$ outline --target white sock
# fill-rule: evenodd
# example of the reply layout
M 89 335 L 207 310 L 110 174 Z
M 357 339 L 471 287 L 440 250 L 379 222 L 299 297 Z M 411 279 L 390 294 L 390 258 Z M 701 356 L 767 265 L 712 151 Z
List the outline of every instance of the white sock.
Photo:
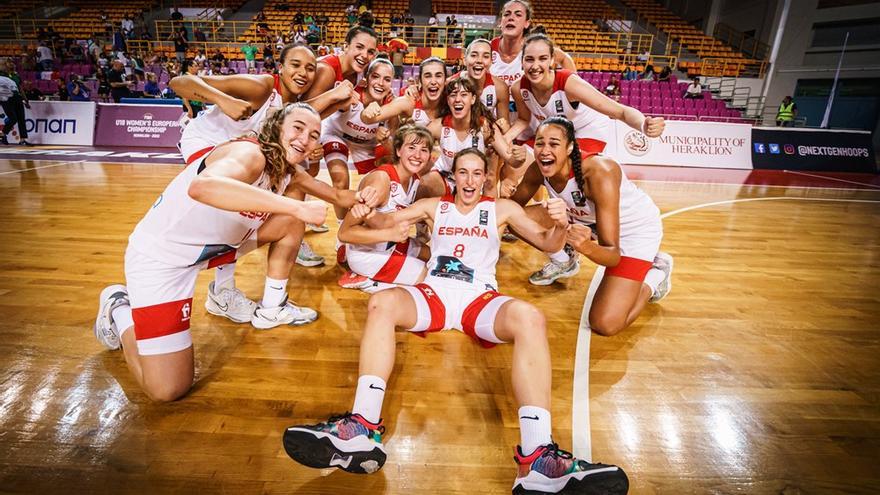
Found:
M 652 290 L 652 295 L 656 294 L 657 288 L 661 282 L 665 279 L 666 275 L 665 272 L 656 268 L 651 268 L 646 275 L 644 282 Z
M 132 328 L 134 324 L 130 305 L 125 304 L 117 307 L 112 312 L 113 321 L 116 325 L 120 340 L 121 340 L 123 333 Z
M 380 422 L 382 404 L 383 404 L 386 386 L 386 382 L 378 376 L 370 375 L 361 375 L 358 380 L 358 384 L 354 404 L 352 408 L 352 412 L 360 415 L 368 421 L 372 423 L 376 423 Z
M 235 262 L 216 267 L 215 272 L 214 287 L 216 293 L 218 291 L 222 288 L 231 289 L 235 287 L 234 275 L 235 273 L 236 264 Z
M 550 412 L 542 408 L 534 406 L 521 406 L 518 412 L 520 424 L 521 440 L 521 449 L 524 455 L 529 455 L 540 446 L 548 444 L 552 442 L 551 433 L 551 417 Z
M 262 307 L 277 307 L 281 305 L 287 294 L 286 289 L 288 281 L 287 279 L 280 280 L 267 277 L 266 278 L 263 297 L 261 303 Z
M 570 258 L 569 254 L 562 250 L 559 251 L 554 253 L 548 253 L 550 260 L 558 264 L 563 264 L 569 262 Z

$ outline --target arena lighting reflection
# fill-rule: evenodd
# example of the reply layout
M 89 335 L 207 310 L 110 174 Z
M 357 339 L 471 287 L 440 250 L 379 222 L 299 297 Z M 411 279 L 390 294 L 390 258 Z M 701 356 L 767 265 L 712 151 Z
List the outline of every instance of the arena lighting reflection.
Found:
M 76 378 L 75 382 L 69 387 L 68 393 L 64 399 L 62 412 L 63 416 L 59 418 L 55 432 L 55 438 L 58 443 L 75 443 L 77 432 L 77 425 L 83 410 L 89 407 L 89 394 L 92 378 L 92 370 L 88 367 L 84 372 L 80 373 Z
M 12 375 L 19 375 L 12 378 L 6 378 L 1 381 L 7 387 L 0 394 L 0 429 L 6 430 L 5 425 L 7 420 L 14 417 L 16 412 L 14 408 L 18 401 L 24 385 L 20 380 L 21 372 L 13 372 Z
M 659 418 L 661 427 L 663 434 L 663 441 L 666 448 L 670 450 L 678 450 L 681 446 L 679 431 L 678 418 L 668 409 L 661 413 Z
M 733 464 L 740 465 L 739 455 L 743 454 L 743 447 L 744 433 L 738 429 L 735 419 L 729 410 L 727 405 L 723 399 L 719 398 L 715 399 L 710 398 L 708 424 L 706 425 L 709 430 L 712 437 L 718 446 L 725 452 L 731 455 L 727 457 Z M 743 404 L 738 404 L 737 407 L 742 408 Z M 742 415 L 741 410 L 738 415 Z
M 58 367 L 53 367 L 45 376 L 36 387 L 37 389 L 30 399 L 30 413 L 28 417 L 28 423 L 30 426 L 25 426 L 26 430 L 44 423 L 43 414 L 48 406 L 55 392 L 54 385 L 57 379 L 59 372 Z M 54 421 L 48 421 L 50 424 Z
M 625 412 L 618 412 L 617 416 L 618 418 L 617 424 L 620 435 L 622 441 L 630 451 L 636 451 L 639 444 L 639 432 L 636 425 L 636 422 L 630 414 Z

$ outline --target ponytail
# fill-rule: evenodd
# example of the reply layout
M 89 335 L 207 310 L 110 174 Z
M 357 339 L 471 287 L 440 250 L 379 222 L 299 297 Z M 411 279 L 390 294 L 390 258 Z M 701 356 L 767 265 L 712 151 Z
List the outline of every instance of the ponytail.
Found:
M 575 131 L 573 123 L 564 117 L 558 116 L 554 116 L 546 119 L 537 127 L 536 134 L 542 126 L 553 125 L 563 130 L 569 143 L 572 147 L 569 157 L 575 179 L 578 189 L 581 194 L 576 199 L 576 206 L 584 206 L 586 203 L 586 196 L 584 193 L 584 180 L 582 166 L 582 158 L 579 146 L 575 136 Z

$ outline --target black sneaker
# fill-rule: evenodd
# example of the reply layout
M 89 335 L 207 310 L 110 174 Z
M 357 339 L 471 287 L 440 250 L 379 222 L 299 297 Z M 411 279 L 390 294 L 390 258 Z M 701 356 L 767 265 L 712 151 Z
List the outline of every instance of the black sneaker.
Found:
M 283 434 L 283 442 L 285 450 L 292 459 L 306 466 L 320 469 L 337 467 L 349 472 L 359 474 L 368 474 L 379 470 L 386 462 L 386 453 L 380 439 L 385 430 L 381 421 L 377 424 L 371 423 L 358 414 L 346 413 L 344 415 L 331 417 L 324 423 L 288 427 Z
M 624 471 L 616 466 L 597 463 L 593 464 L 576 458 L 569 452 L 559 449 L 556 443 L 539 446 L 534 452 L 527 456 L 523 454 L 518 445 L 516 449 L 514 459 L 518 466 L 518 474 L 513 487 L 513 495 L 558 494 L 556 493 L 591 495 L 625 495 L 628 491 L 628 478 Z

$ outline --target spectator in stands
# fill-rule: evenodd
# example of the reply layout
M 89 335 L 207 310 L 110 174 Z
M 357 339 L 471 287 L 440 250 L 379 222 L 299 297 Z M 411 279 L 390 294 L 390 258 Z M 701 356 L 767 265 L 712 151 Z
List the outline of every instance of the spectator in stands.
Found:
M 151 72 L 146 72 L 146 82 L 144 86 L 144 96 L 149 97 L 158 98 L 160 95 L 160 89 L 158 83 L 158 79 L 155 73 Z
M 432 13 L 428 20 L 429 30 L 429 36 L 425 44 L 429 45 L 437 43 L 437 34 L 438 30 L 437 25 L 438 24 L 437 15 L 436 11 L 432 11 Z
M 349 4 L 345 11 L 346 16 L 357 13 L 357 8 L 354 3 L 350 4 Z
M 37 71 L 36 50 L 24 49 L 21 55 L 20 59 L 21 69 L 24 71 Z
M 204 50 L 200 49 L 198 49 L 196 54 L 193 59 L 194 63 L 198 65 L 198 66 L 202 66 L 206 63 L 207 59 L 206 54 L 205 56 Z
M 188 46 L 188 36 L 185 27 L 182 25 L 174 31 L 168 39 L 174 41 L 174 47 L 175 57 L 182 63 L 185 59 Z
M 321 41 L 321 37 L 319 28 L 315 24 L 311 24 L 306 36 L 308 45 L 315 45 Z M 281 48 L 279 48 L 280 53 Z
M 109 71 L 108 72 L 107 79 L 110 85 L 110 95 L 115 103 L 119 103 L 121 98 L 126 98 L 130 96 L 130 87 L 134 83 L 127 79 L 124 70 L 124 64 L 119 60 L 114 60 Z
M 42 71 L 48 71 L 52 70 L 53 62 L 53 57 L 51 49 L 47 46 L 46 42 L 41 42 L 37 48 L 37 52 L 38 56 L 37 61 L 40 66 Z
M 459 25 L 455 14 L 451 15 L 451 22 L 450 26 L 453 27 L 450 34 L 452 38 L 452 42 L 456 43 L 460 43 L 460 30 L 455 27 Z
M 184 109 L 187 115 L 190 119 L 195 118 L 204 108 L 204 103 L 197 100 L 189 100 L 184 98 L 182 100 Z M 182 67 L 182 73 L 195 76 L 198 75 L 198 67 L 189 60 L 184 60 Z
M 671 68 L 668 66 L 664 66 L 657 78 L 658 83 L 659 82 L 667 82 L 671 80 Z
M 102 52 L 99 56 L 97 61 L 99 68 L 99 73 L 105 74 L 109 70 L 110 64 L 110 56 L 106 52 Z
M 205 42 L 207 41 L 207 37 L 205 33 L 197 26 L 194 26 L 194 30 L 193 35 L 194 41 L 199 42 Z
M 316 17 L 316 23 L 321 26 L 325 26 L 325 27 L 329 24 L 330 20 L 328 16 L 326 14 L 322 13 Z
M 113 49 L 117 57 L 119 57 L 121 53 L 127 52 L 127 46 L 125 38 L 122 34 L 121 30 L 117 29 L 113 29 Z
M 683 98 L 696 99 L 703 99 L 702 91 L 702 87 L 699 81 L 699 78 L 695 76 L 692 81 L 687 87 Z
M 215 54 L 211 57 L 211 61 L 216 64 L 220 65 L 221 67 L 227 64 L 226 58 L 222 52 L 221 48 L 217 48 Z
M 648 62 L 650 58 L 650 49 L 646 49 L 645 52 L 638 55 L 637 60 L 644 63 Z
M 349 27 L 352 27 L 356 23 L 358 19 L 358 15 L 355 11 L 351 11 L 353 12 L 347 14 L 346 16 Z
M 375 22 L 375 19 L 371 11 L 365 10 L 359 14 L 358 20 L 358 24 L 365 27 L 372 28 Z
M 627 65 L 622 74 L 623 80 L 631 81 L 639 79 L 639 72 L 632 67 L 631 65 Z
M 297 11 L 294 15 L 293 20 L 294 24 L 298 25 L 302 25 L 304 22 L 305 17 L 304 14 L 299 11 Z
M 791 96 L 786 96 L 781 103 L 776 116 L 776 126 L 789 127 L 793 125 L 794 120 L 797 116 L 798 111 L 796 103 L 793 100 Z
M 621 93 L 619 82 L 617 76 L 612 75 L 604 91 L 605 94 L 616 101 L 619 101 Z
M 264 59 L 269 58 L 273 58 L 274 56 L 274 49 L 272 45 L 268 43 L 267 42 L 264 46 L 263 51 L 263 57 Z
M 30 101 L 38 101 L 42 100 L 44 95 L 38 88 L 34 87 L 32 81 L 27 80 L 22 83 L 22 88 L 24 96 Z
M 308 25 L 314 23 L 314 18 L 310 13 L 306 13 L 303 18 L 303 20 L 302 24 Z
M 76 62 L 81 62 L 85 61 L 85 55 L 82 46 L 78 43 L 72 43 L 69 48 L 68 52 L 70 59 Z
M 181 14 L 176 6 L 170 16 L 171 21 L 179 21 L 183 20 L 184 16 L 183 18 L 182 12 Z
M 297 44 L 302 44 L 306 43 L 307 39 L 307 35 L 302 26 L 298 26 L 293 38 L 293 42 Z
M 89 101 L 90 97 L 90 93 L 77 74 L 70 74 L 68 83 L 66 88 L 69 95 L 70 101 Z
M 242 53 L 244 54 L 247 69 L 255 68 L 255 59 L 258 52 L 259 48 L 251 44 L 251 40 L 249 38 L 241 48 Z
M 263 65 L 262 72 L 268 74 L 274 74 L 276 71 L 276 64 L 272 56 L 267 56 L 269 57 L 265 57 Z
M 4 75 L 8 77 L 14 81 L 20 89 L 22 85 L 22 80 L 20 76 L 16 70 L 15 64 L 12 58 L 4 58 L 0 60 L 0 74 Z
M 133 39 L 134 29 L 134 21 L 132 18 L 131 14 L 126 14 L 121 22 L 121 27 L 122 33 L 126 39 Z
M 647 64 L 644 71 L 640 76 L 640 80 L 652 81 L 656 81 L 656 76 L 653 65 Z
M 48 36 L 44 27 L 40 26 L 36 34 L 36 39 L 39 41 L 48 41 Z
M 17 83 L 12 79 L 7 76 L 5 72 L 0 72 L 0 105 L 7 117 L 2 126 L 2 132 L 0 132 L 0 143 L 4 144 L 8 144 L 6 135 L 17 125 L 19 132 L 19 144 L 28 145 L 27 138 L 28 134 L 26 129 L 24 107 L 30 108 L 26 95 L 22 93 Z
M 101 45 L 93 37 L 89 37 L 86 43 L 86 50 L 89 61 L 93 63 L 97 64 L 98 58 L 102 50 Z
M 58 101 L 70 101 L 70 96 L 67 84 L 63 79 L 56 79 L 57 89 L 57 97 Z

